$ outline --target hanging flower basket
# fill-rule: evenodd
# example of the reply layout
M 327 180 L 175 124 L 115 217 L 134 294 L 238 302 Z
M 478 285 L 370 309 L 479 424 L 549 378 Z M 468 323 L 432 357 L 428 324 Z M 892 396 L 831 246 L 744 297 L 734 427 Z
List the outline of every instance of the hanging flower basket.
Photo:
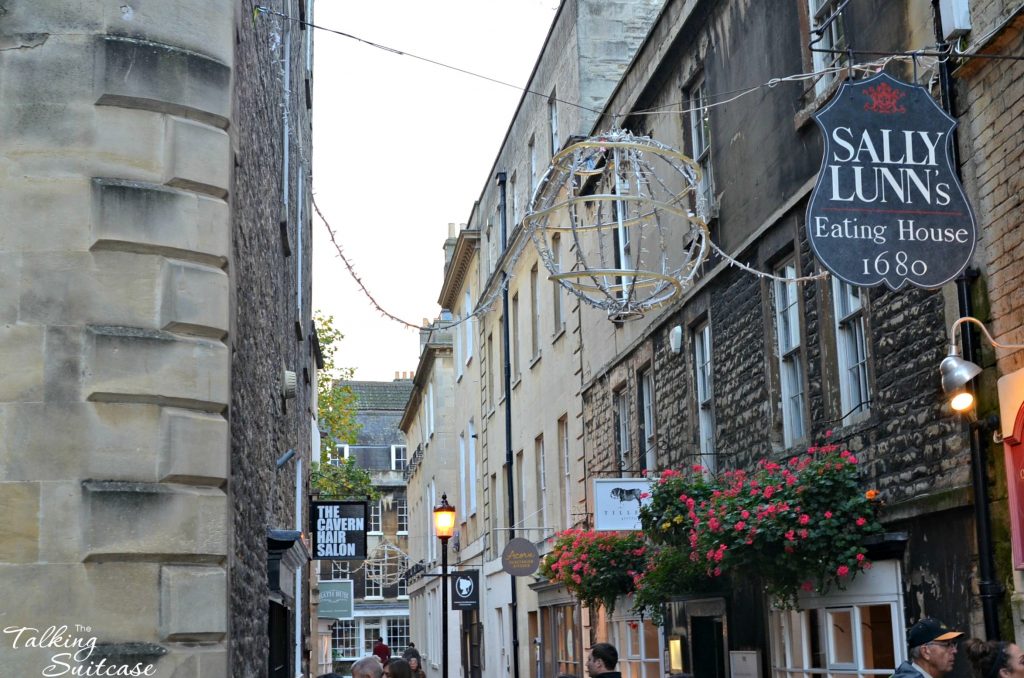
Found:
M 616 597 L 633 593 L 648 562 L 647 546 L 642 532 L 603 532 L 576 530 L 568 530 L 557 534 L 553 550 L 542 560 L 541 573 L 551 581 L 562 584 L 581 602 L 592 609 L 602 603 L 610 613 L 614 610 Z
M 863 538 L 881 530 L 871 501 L 859 487 L 856 456 L 833 445 L 824 445 L 781 464 L 761 459 L 752 471 L 733 470 L 711 478 L 699 465 L 682 472 L 666 471 L 653 486 L 651 503 L 640 510 L 643 530 L 653 544 L 685 553 L 687 560 L 710 580 L 728 574 L 760 577 L 779 606 L 794 606 L 800 590 L 824 592 L 871 566 L 863 550 Z M 643 599 L 655 599 L 659 591 L 647 591 Z M 648 586 L 655 587 L 654 578 L 648 578 Z

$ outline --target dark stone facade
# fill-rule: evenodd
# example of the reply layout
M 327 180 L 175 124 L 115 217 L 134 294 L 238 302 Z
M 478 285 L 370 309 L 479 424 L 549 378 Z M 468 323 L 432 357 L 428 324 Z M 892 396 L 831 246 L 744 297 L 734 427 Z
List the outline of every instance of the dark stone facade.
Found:
M 290 448 L 303 454 L 310 449 L 314 367 L 310 299 L 311 261 L 310 256 L 311 230 L 308 171 L 301 158 L 309 158 L 310 115 L 305 94 L 305 32 L 287 20 L 263 14 L 254 19 L 247 6 L 237 6 L 235 83 L 232 140 L 236 155 L 231 200 L 233 219 L 234 286 L 232 331 L 231 474 L 228 488 L 232 506 L 232 546 L 229 576 L 231 672 L 233 676 L 268 676 L 268 613 L 267 528 L 294 529 L 296 459 L 276 470 L 275 461 Z M 290 162 L 290 202 L 286 229 L 282 229 L 282 164 L 283 50 L 275 40 L 291 34 Z M 282 397 L 282 371 L 286 369 L 297 373 L 296 396 L 287 400 Z M 289 0 L 271 5 L 272 9 L 297 17 L 300 1 Z M 304 475 L 303 516 L 308 511 L 308 464 L 302 465 Z M 304 194 L 298 192 L 298 171 L 307 172 Z M 305 637 L 310 634 L 308 614 L 299 614 Z M 301 605 L 308 609 L 309 591 L 305 585 Z M 289 655 L 287 663 L 289 676 L 294 658 Z M 301 308 L 295 290 L 301 285 Z M 296 260 L 302 271 L 300 283 Z M 288 624 L 294 624 L 294 609 Z

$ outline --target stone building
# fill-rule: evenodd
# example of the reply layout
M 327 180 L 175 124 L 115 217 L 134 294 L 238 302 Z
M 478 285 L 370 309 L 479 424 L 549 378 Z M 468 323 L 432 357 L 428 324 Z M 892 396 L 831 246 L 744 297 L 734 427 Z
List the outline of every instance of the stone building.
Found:
M 356 465 L 369 473 L 380 497 L 369 502 L 367 532 L 367 561 L 319 560 L 317 564 L 321 589 L 325 588 L 324 582 L 352 581 L 353 599 L 353 615 L 351 619 L 331 619 L 321 615 L 319 621 L 319 634 L 324 641 L 319 673 L 347 672 L 353 662 L 371 653 L 376 638 L 381 637 L 396 657 L 407 648 L 410 640 L 409 619 L 409 592 L 404 579 L 399 576 L 407 570 L 410 537 L 409 508 L 405 479 L 408 457 L 406 439 L 398 425 L 413 386 L 411 379 L 396 375 L 395 381 L 344 381 L 355 396 L 355 420 L 360 427 L 355 444 L 338 445 L 332 463 L 351 458 Z
M 236 2 L 179 0 L 157 3 L 72 3 L 48 0 L 8 3 L 3 10 L 1 188 L 7 218 L 0 239 L 0 502 L 9 524 L 0 538 L 0 591 L 5 601 L 4 628 L 26 628 L 0 638 L 4 672 L 35 676 L 57 660 L 81 670 L 92 661 L 111 666 L 153 665 L 157 676 L 295 676 L 308 670 L 308 589 L 302 583 L 308 557 L 300 537 L 314 434 L 315 342 L 310 312 L 309 99 L 302 94 L 311 76 L 311 33 L 280 17 L 261 15 Z M 30 641 L 47 629 L 65 627 L 63 643 L 79 643 L 75 657 Z M 284 0 L 272 8 L 291 17 L 310 14 L 309 0 Z
M 888 675 L 906 653 L 902 632 L 920 617 L 931 614 L 978 636 L 992 623 L 1011 633 L 1010 606 L 992 584 L 1012 579 L 1004 476 L 999 464 L 990 475 L 996 571 L 986 576 L 985 524 L 974 498 L 979 486 L 977 428 L 949 411 L 938 372 L 964 291 L 977 300 L 990 296 L 997 336 L 1009 342 L 1020 325 L 1019 210 L 1016 62 L 988 62 L 970 50 L 1015 53 L 1021 10 L 1000 2 L 972 2 L 968 55 L 951 60 L 961 128 L 959 157 L 982 233 L 972 264 L 983 272 L 933 290 L 853 287 L 836 279 L 794 281 L 823 271 L 808 243 L 805 215 L 822 157 L 822 137 L 812 120 L 846 78 L 850 49 L 856 62 L 934 48 L 940 3 L 819 0 L 770 3 L 667 0 L 597 116 L 571 105 L 586 99 L 558 81 L 545 113 L 540 99 L 527 94 L 466 227 L 450 238 L 440 303 L 458 319 L 478 315 L 454 330 L 455 380 L 452 406 L 459 457 L 459 492 L 480 497 L 460 512 L 459 567 L 480 568 L 484 637 L 474 639 L 464 616 L 461 634 L 485 647 L 484 673 L 495 667 L 513 676 L 581 672 L 585 647 L 601 639 L 617 644 L 625 677 L 683 671 L 707 678 L 729 675 L 730 652 L 755 652 L 761 675 L 806 676 L 805 668 Z M 870 550 L 876 566 L 845 590 L 825 596 L 802 596 L 800 611 L 774 609 L 753 576 L 729 589 L 683 597 L 668 606 L 668 625 L 660 631 L 621 603 L 613 615 L 592 616 L 562 590 L 544 582 L 508 581 L 498 558 L 511 533 L 533 540 L 542 554 L 553 531 L 575 525 L 593 527 L 592 481 L 600 477 L 637 476 L 695 463 L 717 471 L 748 466 L 761 457 L 785 460 L 828 434 L 859 457 L 865 486 L 881 491 L 886 535 Z M 532 248 L 519 249 L 518 225 L 546 160 L 572 136 L 602 133 L 618 125 L 645 134 L 694 158 L 702 170 L 700 211 L 716 245 L 763 276 L 711 257 L 681 299 L 640 319 L 613 324 L 605 313 L 558 295 Z M 941 72 L 936 62 L 904 58 L 885 65 L 891 75 L 926 86 L 941 100 Z M 528 88 L 536 93 L 551 90 L 547 67 L 561 42 L 558 18 Z M 1020 353 L 999 353 L 1002 374 L 1019 367 Z M 987 372 L 978 390 L 983 407 L 994 395 Z M 808 45 L 818 34 L 835 53 L 813 52 Z M 567 245 L 557 259 L 566 271 L 576 251 Z M 507 305 L 500 294 L 505 271 L 510 275 Z M 540 142 L 557 138 L 550 151 L 537 154 Z M 837 23 L 824 25 L 842 7 Z

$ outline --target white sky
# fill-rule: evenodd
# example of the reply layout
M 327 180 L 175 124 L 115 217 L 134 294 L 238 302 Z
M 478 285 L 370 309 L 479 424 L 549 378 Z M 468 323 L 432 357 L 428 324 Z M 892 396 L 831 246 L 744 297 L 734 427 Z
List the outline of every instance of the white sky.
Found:
M 316 31 L 314 38 L 313 185 L 317 201 L 366 286 L 384 309 L 412 323 L 436 317 L 443 272 L 443 246 L 449 222 L 464 223 L 482 190 L 522 92 L 323 31 Z M 524 87 L 557 9 L 558 0 L 398 0 L 354 3 L 318 0 L 313 19 L 319 25 Z M 336 358 L 339 366 L 355 367 L 357 380 L 391 380 L 396 371 L 414 371 L 418 358 L 418 333 L 383 317 L 370 305 L 337 257 L 324 228 L 313 213 L 313 308 L 335 317 L 335 326 L 346 335 Z

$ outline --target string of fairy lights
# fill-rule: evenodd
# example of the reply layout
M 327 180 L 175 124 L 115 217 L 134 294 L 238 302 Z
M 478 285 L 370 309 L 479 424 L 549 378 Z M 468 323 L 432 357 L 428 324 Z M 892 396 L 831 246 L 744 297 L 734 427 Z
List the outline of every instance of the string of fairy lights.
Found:
M 512 249 L 502 255 L 491 283 L 472 309 L 465 309 L 457 318 L 444 311 L 440 319 L 428 326 L 406 320 L 387 310 L 366 285 L 343 248 L 336 232 L 313 196 L 313 206 L 344 266 L 370 304 L 382 317 L 411 329 L 422 330 L 447 330 L 488 314 L 512 281 L 516 265 L 534 236 L 528 212 L 519 228 L 512 228 Z M 608 114 L 613 121 L 640 116 L 706 114 L 709 110 L 729 104 L 763 89 L 772 89 L 786 83 L 813 81 L 830 76 L 880 73 L 892 62 L 913 62 L 915 75 L 923 72 L 930 81 L 938 75 L 937 65 L 947 57 L 925 56 L 913 53 L 889 55 L 863 63 L 837 65 L 812 71 L 772 78 L 763 83 L 724 92 L 706 94 L 700 105 L 692 106 L 686 101 L 678 101 L 651 108 Z M 551 99 L 549 93 L 538 92 L 485 75 L 365 39 L 355 35 L 300 19 L 267 7 L 252 5 L 254 26 L 260 15 L 268 15 L 352 40 L 397 55 L 415 59 L 529 94 Z M 782 277 L 756 268 L 739 260 L 708 238 L 708 245 L 722 261 L 745 272 L 763 279 L 795 284 L 824 280 L 829 276 L 828 271 L 795 277 Z M 604 112 L 564 99 L 556 99 L 559 103 L 599 114 Z M 543 188 L 543 180 L 538 183 L 537 192 Z

